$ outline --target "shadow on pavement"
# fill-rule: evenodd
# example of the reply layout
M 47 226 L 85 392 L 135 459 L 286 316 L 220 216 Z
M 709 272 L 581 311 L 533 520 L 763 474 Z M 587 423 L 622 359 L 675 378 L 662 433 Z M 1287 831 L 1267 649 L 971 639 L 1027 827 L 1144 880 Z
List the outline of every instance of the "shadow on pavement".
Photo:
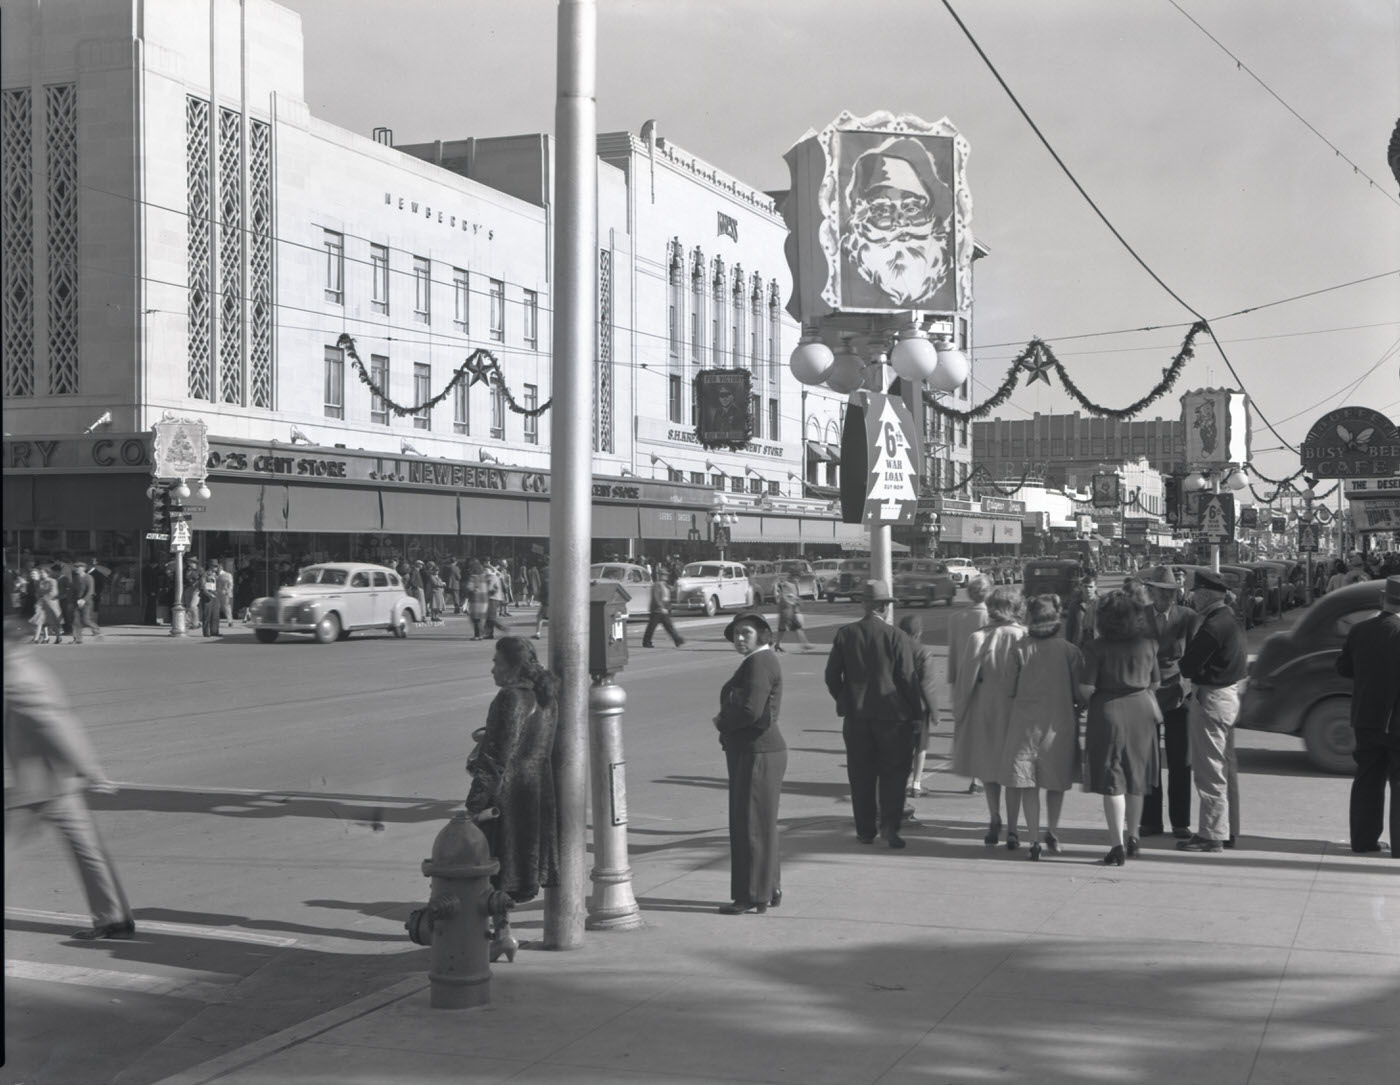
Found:
M 381 832 L 385 823 L 416 823 L 446 819 L 462 800 L 425 800 L 405 797 L 303 792 L 240 792 L 171 788 L 124 787 L 111 795 L 93 794 L 88 796 L 89 807 L 102 811 L 148 811 L 166 813 L 197 813 L 248 818 L 300 817 L 329 818 L 357 824 Z

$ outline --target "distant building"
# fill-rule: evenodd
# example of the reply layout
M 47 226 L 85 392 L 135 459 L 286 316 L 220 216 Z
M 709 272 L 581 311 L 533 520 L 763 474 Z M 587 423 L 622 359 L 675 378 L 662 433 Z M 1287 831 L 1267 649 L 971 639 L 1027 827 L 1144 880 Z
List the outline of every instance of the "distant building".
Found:
M 1105 465 L 1119 465 L 1145 458 L 1148 465 L 1163 474 L 1186 472 L 1184 440 L 1180 418 L 1147 420 L 1082 417 L 1078 411 L 1071 414 L 1037 414 L 1029 419 L 996 418 L 972 423 L 972 459 L 989 470 L 994 477 L 1018 479 L 1028 467 L 1034 476 L 1041 478 L 1050 486 L 1086 487 L 1091 474 Z

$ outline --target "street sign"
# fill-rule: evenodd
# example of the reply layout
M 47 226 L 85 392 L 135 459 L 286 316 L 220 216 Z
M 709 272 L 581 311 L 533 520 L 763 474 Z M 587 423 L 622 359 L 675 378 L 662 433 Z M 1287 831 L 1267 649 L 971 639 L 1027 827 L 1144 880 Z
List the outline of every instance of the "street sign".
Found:
M 189 522 L 181 520 L 177 520 L 172 524 L 171 539 L 172 548 L 179 549 L 187 549 L 191 542 L 191 532 Z
M 207 511 L 207 506 L 200 504 L 189 504 L 187 503 L 180 507 L 184 513 L 202 513 Z
M 151 531 L 145 534 L 145 539 L 152 541 L 160 541 L 164 542 L 169 541 L 169 536 L 167 533 Z
M 1208 541 L 1220 543 L 1231 541 L 1234 537 L 1235 515 L 1234 498 L 1233 494 L 1210 494 L 1202 501 L 1199 534 Z
M 1298 528 L 1298 551 L 1316 553 L 1319 549 L 1320 526 L 1315 523 L 1301 523 Z
M 912 415 L 899 399 L 883 395 L 870 395 L 866 412 L 867 436 L 870 452 L 864 520 L 875 523 L 902 524 L 914 522 L 918 505 L 919 449 Z

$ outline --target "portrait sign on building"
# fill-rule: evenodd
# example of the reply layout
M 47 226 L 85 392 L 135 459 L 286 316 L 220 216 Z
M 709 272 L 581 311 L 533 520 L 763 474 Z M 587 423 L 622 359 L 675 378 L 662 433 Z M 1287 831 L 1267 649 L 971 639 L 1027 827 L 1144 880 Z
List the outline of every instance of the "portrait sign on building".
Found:
M 1302 467 L 1306 473 L 1315 477 L 1332 477 L 1383 476 L 1395 473 L 1400 463 L 1400 435 L 1394 422 L 1378 411 L 1365 407 L 1349 406 L 1327 412 L 1313 424 L 1300 448 Z
M 1120 503 L 1120 489 L 1121 481 L 1118 475 L 1110 473 L 1098 473 L 1093 476 L 1092 489 L 1092 503 L 1095 508 L 1116 508 Z
M 970 267 L 972 258 L 971 199 L 964 178 L 969 145 L 946 118 L 932 124 L 913 116 L 880 112 L 860 119 L 845 111 L 829 126 L 800 140 L 786 154 L 793 180 L 783 211 L 790 233 L 787 251 L 794 278 L 794 293 L 787 310 L 800 321 L 814 321 L 830 313 L 965 312 L 971 305 Z
M 751 374 L 747 369 L 700 370 L 694 379 L 694 390 L 698 419 L 696 438 L 703 447 L 739 449 L 747 445 L 753 436 L 750 409 Z
M 1193 469 L 1246 463 L 1250 457 L 1250 434 L 1247 396 L 1242 392 L 1229 389 L 1206 388 L 1182 394 L 1182 429 L 1185 445 L 1185 460 Z

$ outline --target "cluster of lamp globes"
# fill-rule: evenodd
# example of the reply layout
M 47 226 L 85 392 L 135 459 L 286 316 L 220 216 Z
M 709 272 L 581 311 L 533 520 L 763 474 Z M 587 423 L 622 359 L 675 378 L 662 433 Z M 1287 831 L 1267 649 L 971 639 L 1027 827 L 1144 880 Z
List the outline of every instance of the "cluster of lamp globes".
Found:
M 1223 488 L 1235 491 L 1243 490 L 1248 484 L 1248 479 L 1243 469 L 1236 466 L 1221 478 L 1220 483 Z M 1209 474 L 1198 471 L 1194 471 L 1186 476 L 1182 482 L 1182 488 L 1186 491 L 1200 491 L 1209 488 L 1210 484 Z
M 941 337 L 934 341 L 920 328 L 905 329 L 889 353 L 889 361 L 899 378 L 916 383 L 926 383 L 936 391 L 949 393 L 961 386 L 968 376 L 969 364 L 965 355 L 954 346 L 951 339 Z M 847 340 L 841 353 L 834 353 L 817 335 L 808 333 L 802 338 L 790 358 L 790 370 L 800 382 L 810 385 L 825 385 L 839 394 L 849 394 L 866 385 L 867 363 Z
M 192 496 L 192 492 L 186 481 L 183 477 L 176 486 L 170 489 L 171 495 L 179 500 L 185 500 Z M 197 490 L 193 493 L 201 499 L 207 499 L 211 496 L 211 492 L 205 480 L 201 479 Z M 150 486 L 147 491 L 148 498 L 154 499 L 158 492 L 157 486 Z

